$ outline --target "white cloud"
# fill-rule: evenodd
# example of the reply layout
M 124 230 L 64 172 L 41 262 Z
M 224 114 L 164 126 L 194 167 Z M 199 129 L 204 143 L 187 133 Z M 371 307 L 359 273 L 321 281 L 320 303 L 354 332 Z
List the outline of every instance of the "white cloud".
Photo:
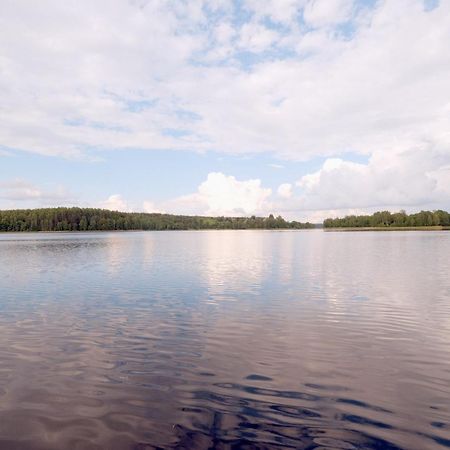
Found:
M 246 215 L 256 213 L 264 209 L 268 198 L 271 194 L 271 190 L 266 188 L 261 187 L 261 181 L 258 179 L 253 179 L 242 181 L 238 181 L 232 176 L 227 176 L 219 172 L 208 174 L 207 180 L 202 183 L 198 189 L 198 195 L 206 204 L 208 208 L 206 213 L 213 215 Z
M 147 208 L 144 204 L 144 210 L 150 212 L 163 211 L 168 213 L 179 214 L 225 216 L 246 216 L 256 214 L 265 214 L 270 209 L 271 205 L 269 199 L 272 193 L 271 189 L 262 187 L 260 179 L 252 179 L 240 181 L 233 176 L 228 176 L 220 172 L 211 172 L 203 182 L 198 187 L 196 192 L 158 203 L 152 202 L 147 202 Z
M 106 209 L 116 211 L 120 211 L 125 212 L 130 211 L 128 204 L 123 198 L 120 194 L 114 194 L 107 197 L 109 198 L 104 201 L 100 202 L 99 206 L 104 209 Z
M 38 6 L 21 0 L 4 4 L 0 21 L 1 74 L 2 106 L 0 113 L 0 140 L 4 146 L 41 153 L 78 157 L 88 148 L 122 148 L 214 150 L 229 152 L 269 151 L 288 158 L 307 159 L 317 155 L 335 155 L 347 150 L 367 154 L 381 148 L 388 152 L 432 138 L 449 145 L 450 62 L 447 47 L 450 36 L 450 4 L 442 1 L 438 8 L 425 13 L 421 0 L 404 0 L 377 3 L 374 9 L 357 15 L 353 22 L 354 33 L 351 39 L 341 39 L 339 35 L 318 30 L 304 34 L 294 22 L 284 31 L 286 48 L 280 53 L 261 59 L 248 70 L 236 59 L 243 43 L 255 52 L 273 46 L 278 32 L 257 22 L 260 16 L 295 18 L 305 2 L 287 1 L 283 2 L 265 1 L 252 6 L 254 17 L 242 26 L 242 38 L 231 42 L 233 31 L 225 11 L 226 26 L 206 15 L 199 1 L 187 8 L 185 2 L 147 2 L 140 8 L 133 3 L 83 2 L 71 9 L 66 2 L 40 2 Z M 342 20 L 351 3 L 334 0 L 317 1 L 306 4 L 304 14 L 327 18 L 326 23 Z M 228 43 L 211 43 L 210 32 Z M 215 58 L 229 58 L 215 65 L 209 59 L 216 50 Z M 177 136 L 168 134 L 167 129 L 186 130 Z M 191 65 L 192 59 L 203 63 L 203 57 L 208 65 Z M 302 52 L 300 59 L 292 56 L 297 50 Z M 228 9 L 219 3 L 217 8 Z
M 450 155 L 443 154 L 438 152 L 429 152 L 426 156 L 419 150 L 398 154 L 387 155 L 382 153 L 375 153 L 366 165 L 336 158 L 327 159 L 318 171 L 303 176 L 296 184 L 302 189 L 302 195 L 299 201 L 299 206 L 303 209 L 310 210 L 363 208 L 388 209 L 394 209 L 405 208 L 409 210 L 422 207 L 432 209 L 440 207 L 447 208 L 450 203 L 450 176 L 449 165 L 442 166 L 444 161 L 450 162 Z
M 143 211 L 147 213 L 165 213 L 165 211 L 159 208 L 159 207 L 155 202 L 149 201 L 144 201 L 143 204 Z
M 235 37 L 236 33 L 236 31 L 234 27 L 229 23 L 224 22 L 226 23 L 219 23 L 214 30 L 214 35 L 216 39 L 217 42 L 221 44 L 229 44 L 231 40 Z
M 42 190 L 36 186 L 26 181 L 22 180 L 15 180 L 7 182 L 0 182 L 0 198 L 4 199 L 13 200 L 25 200 L 32 199 L 41 198 L 43 194 Z
M 343 22 L 349 19 L 351 14 L 353 4 L 353 0 L 310 0 L 305 7 L 303 15 L 304 19 L 309 25 L 316 26 L 320 26 L 333 24 Z
M 284 198 L 288 198 L 292 197 L 293 193 L 293 188 L 292 184 L 288 183 L 282 183 L 278 188 L 277 192 L 280 197 Z
M 222 216 L 239 216 L 279 214 L 286 218 L 320 223 L 324 218 L 354 214 L 372 213 L 380 209 L 416 211 L 422 208 L 436 209 L 450 203 L 450 183 L 445 184 L 445 188 L 436 181 L 442 174 L 439 169 L 438 175 L 431 170 L 425 176 L 416 170 L 417 179 L 408 179 L 411 170 L 402 159 L 397 157 L 383 162 L 374 157 L 366 164 L 335 158 L 328 158 L 318 171 L 305 175 L 297 182 L 295 192 L 293 183 L 282 183 L 273 196 L 271 189 L 263 187 L 260 180 L 238 180 L 234 177 L 219 173 L 210 173 L 205 181 L 200 184 L 196 192 L 157 204 L 152 203 L 149 212 L 162 211 L 178 214 L 192 214 Z M 436 165 L 440 155 L 430 155 L 431 162 L 421 162 L 431 169 Z M 420 152 L 413 155 L 402 155 L 411 161 L 420 156 Z M 429 197 L 439 200 L 429 204 Z M 447 177 L 450 173 L 449 165 L 445 170 Z
M 450 159 L 447 154 L 436 151 L 429 153 L 424 159 L 421 150 L 387 156 L 382 153 L 374 154 L 366 164 L 337 158 L 327 158 L 320 169 L 302 176 L 295 184 L 287 182 L 279 185 L 275 193 L 258 179 L 237 180 L 234 176 L 212 171 L 193 193 L 162 201 L 145 200 L 140 206 L 131 199 L 126 199 L 120 194 L 112 194 L 104 201 L 94 204 L 74 199 L 63 187 L 54 186 L 45 189 L 23 180 L 0 181 L 0 208 L 15 208 L 69 205 L 92 206 L 127 212 L 138 211 L 153 213 L 224 216 L 241 216 L 279 214 L 288 219 L 319 222 L 325 218 L 353 214 L 371 213 L 380 209 L 416 211 L 422 209 L 447 209 L 450 204 Z
M 65 187 L 60 185 L 45 186 L 40 186 L 23 179 L 14 179 L 10 180 L 0 181 L 0 207 L 6 209 L 26 208 L 40 206 L 59 206 L 68 202 L 73 202 L 74 200 L 71 194 Z
M 301 8 L 305 5 L 305 0 L 244 0 L 244 4 L 248 10 L 255 14 L 258 18 L 262 18 L 266 17 L 270 19 L 274 22 L 277 22 L 285 24 L 290 24 L 297 19 Z
M 426 12 L 422 0 L 377 1 L 372 9 L 349 0 L 245 0 L 244 7 L 250 16 L 241 15 L 239 27 L 231 20 L 237 13 L 231 1 L 162 2 L 157 0 L 142 2 L 79 1 L 75 6 L 65 2 L 4 1 L 0 18 L 0 142 L 1 148 L 77 158 L 109 148 L 212 150 L 224 153 L 270 152 L 279 158 L 307 160 L 320 156 L 340 158 L 348 152 L 366 155 L 370 163 L 360 165 L 345 160 L 333 169 L 328 165 L 302 179 L 303 201 L 294 205 L 295 195 L 288 199 L 293 208 L 342 208 L 354 201 L 363 208 L 376 204 L 448 204 L 446 188 L 449 184 L 450 126 L 450 25 L 450 2 L 441 1 L 435 9 Z M 217 180 L 208 183 L 204 191 L 178 199 L 178 203 L 209 211 L 261 209 L 259 194 L 268 201 L 261 184 L 244 192 L 246 200 L 236 204 L 208 191 Z M 225 175 L 221 188 L 239 191 Z M 254 52 L 254 59 L 241 57 L 242 49 Z M 106 200 L 122 208 L 123 198 Z M 346 29 L 336 26 L 350 19 L 351 23 Z M 304 17 L 306 29 L 298 19 Z M 167 130 L 184 130 L 173 134 Z
M 242 28 L 240 34 L 240 39 L 239 46 L 245 50 L 257 53 L 267 50 L 275 43 L 279 36 L 276 32 L 258 23 L 246 23 Z

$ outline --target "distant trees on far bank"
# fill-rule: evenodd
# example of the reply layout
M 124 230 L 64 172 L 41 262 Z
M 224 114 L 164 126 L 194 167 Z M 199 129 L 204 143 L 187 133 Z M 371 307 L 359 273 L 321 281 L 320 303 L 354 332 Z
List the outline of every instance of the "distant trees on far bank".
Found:
M 386 211 L 380 211 L 370 215 L 350 215 L 343 218 L 329 218 L 323 221 L 324 228 L 345 227 L 411 227 L 434 226 L 450 226 L 450 214 L 442 210 L 434 211 L 421 211 L 418 213 L 408 214 L 404 211 L 393 213 Z
M 91 208 L 61 208 L 28 209 L 24 210 L 0 210 L 0 231 L 92 231 L 133 230 L 169 230 L 232 229 L 301 229 L 314 228 L 314 224 L 294 221 L 287 221 L 280 216 L 276 217 L 272 215 L 268 217 L 218 217 L 188 216 L 152 213 L 129 213 Z

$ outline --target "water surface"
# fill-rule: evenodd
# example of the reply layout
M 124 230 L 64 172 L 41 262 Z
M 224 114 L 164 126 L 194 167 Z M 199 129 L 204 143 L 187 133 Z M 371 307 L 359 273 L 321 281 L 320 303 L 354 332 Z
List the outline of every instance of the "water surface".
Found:
M 0 449 L 143 449 L 162 448 L 439 449 L 450 448 L 450 232 L 355 232 L 339 233 L 315 231 L 207 231 L 199 232 L 157 232 L 0 235 Z

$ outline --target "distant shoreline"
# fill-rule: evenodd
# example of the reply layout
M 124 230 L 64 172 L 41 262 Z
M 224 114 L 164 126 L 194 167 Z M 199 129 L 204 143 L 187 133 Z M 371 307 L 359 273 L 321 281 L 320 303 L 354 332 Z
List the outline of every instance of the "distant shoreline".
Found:
M 446 231 L 450 230 L 450 227 L 446 226 L 413 226 L 409 227 L 389 226 L 384 227 L 327 227 L 322 229 L 327 232 L 332 231 L 338 232 L 355 231 Z
M 0 230 L 0 236 L 3 234 L 67 234 L 90 233 L 127 233 L 150 232 L 189 232 L 193 231 L 197 232 L 210 231 L 217 231 L 221 232 L 228 231 L 262 231 L 266 232 L 275 231 L 279 232 L 294 231 L 318 231 L 323 230 L 323 227 L 319 227 L 315 228 L 243 228 L 205 228 L 199 229 L 195 228 L 177 229 L 150 229 L 148 230 L 144 229 L 122 230 L 85 230 L 41 231 L 43 230 L 35 231 L 31 231 L 27 230 L 23 231 L 10 231 Z
M 326 231 L 435 231 L 450 230 L 450 213 L 442 210 L 424 211 L 408 215 L 404 210 L 394 213 L 387 211 L 379 211 L 369 215 L 352 215 L 341 218 L 326 218 L 322 224 L 307 222 L 291 221 L 285 220 L 280 214 L 276 217 L 272 214 L 266 217 L 252 216 L 248 217 L 204 216 L 191 216 L 156 213 L 141 213 L 121 212 L 95 208 L 58 207 L 51 208 L 8 210 L 0 210 L 0 232 L 67 232 L 132 231 L 165 231 L 175 230 L 186 231 L 209 230 L 285 230 L 322 229 Z
M 193 231 L 197 232 L 208 231 L 263 231 L 276 231 L 282 232 L 291 231 L 322 231 L 324 227 L 320 226 L 321 227 L 309 228 L 200 228 L 189 228 L 167 229 L 146 229 L 112 230 L 60 230 L 26 230 L 22 231 L 6 230 L 0 230 L 0 236 L 3 234 L 66 234 L 89 233 L 128 233 L 151 232 L 170 232 L 175 231 L 182 232 Z
M 267 217 L 241 217 L 191 216 L 155 213 L 139 213 L 123 212 L 94 208 L 60 207 L 20 210 L 0 210 L 0 230 L 6 232 L 27 232 L 34 231 L 38 232 L 85 231 L 132 231 L 169 230 L 234 229 L 315 229 L 315 224 L 295 221 L 287 221 L 280 216 L 275 217 L 272 213 Z
M 217 231 L 221 232 L 226 231 L 265 231 L 263 232 L 310 231 L 339 232 L 358 232 L 379 231 L 383 232 L 392 231 L 450 231 L 450 226 L 428 226 L 406 227 L 326 227 L 319 226 L 315 228 L 275 228 L 271 229 L 257 228 L 224 229 L 212 228 L 194 229 L 196 228 L 180 229 L 159 229 L 147 230 L 143 229 L 123 230 L 87 230 L 47 231 L 31 231 L 27 230 L 23 231 L 10 231 L 0 230 L 0 235 L 9 234 L 72 234 L 87 233 L 91 234 L 98 233 L 127 233 L 150 232 L 192 232 Z

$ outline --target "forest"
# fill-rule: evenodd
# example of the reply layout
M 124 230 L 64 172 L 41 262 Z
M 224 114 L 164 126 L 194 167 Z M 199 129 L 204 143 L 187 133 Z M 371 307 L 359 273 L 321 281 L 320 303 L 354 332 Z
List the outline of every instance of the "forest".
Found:
M 61 207 L 55 208 L 13 210 L 0 210 L 0 231 L 7 232 L 46 231 L 92 231 L 133 230 L 190 230 L 213 229 L 302 229 L 315 228 L 314 224 L 294 221 L 287 221 L 280 216 L 276 217 L 272 215 L 265 217 L 220 217 L 188 216 L 153 213 L 129 213 L 92 208 Z
M 328 228 L 363 227 L 374 227 L 378 228 L 389 227 L 424 227 L 439 226 L 446 227 L 450 226 L 450 214 L 444 210 L 428 211 L 422 211 L 412 214 L 407 214 L 404 210 L 394 213 L 387 211 L 380 211 L 370 215 L 350 215 L 343 218 L 329 218 L 323 221 L 324 228 Z

